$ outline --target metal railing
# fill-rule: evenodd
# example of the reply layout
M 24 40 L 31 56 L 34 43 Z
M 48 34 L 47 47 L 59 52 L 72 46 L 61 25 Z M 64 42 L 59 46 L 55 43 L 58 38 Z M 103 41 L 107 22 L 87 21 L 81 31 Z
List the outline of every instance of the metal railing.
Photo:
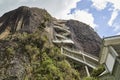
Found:
M 73 50 L 69 48 L 65 47 L 61 47 L 61 53 L 68 57 L 78 61 L 92 68 L 96 68 L 98 66 L 99 62 L 98 63 L 99 59 L 99 58 L 95 56 L 90 54 L 83 51 L 78 50 L 74 49 Z M 64 31 L 64 33 L 60 34 L 62 33 L 58 33 L 54 30 L 53 32 L 54 36 L 53 44 L 54 43 L 60 43 L 58 44 L 70 43 L 74 44 L 74 42 L 70 39 L 69 39 L 64 35 L 67 34 L 67 35 L 71 33 L 70 32 L 65 25 L 61 24 L 56 24 L 52 27 L 55 29 L 57 28 L 58 29 Z M 59 38 L 63 38 L 61 40 L 57 39 Z
M 96 68 L 98 66 L 99 62 L 98 63 L 98 58 L 94 56 L 94 58 L 92 54 L 92 57 L 90 54 L 89 56 L 87 52 L 87 55 L 86 52 L 81 51 L 77 51 L 71 50 L 67 48 L 63 47 L 63 52 L 62 52 L 64 55 L 69 57 L 82 63 L 87 65 L 92 68 Z

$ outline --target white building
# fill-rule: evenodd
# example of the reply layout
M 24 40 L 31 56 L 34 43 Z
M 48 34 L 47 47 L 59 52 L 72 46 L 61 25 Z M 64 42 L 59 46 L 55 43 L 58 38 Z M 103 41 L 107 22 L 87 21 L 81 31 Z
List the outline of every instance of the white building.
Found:
M 103 39 L 103 43 L 101 52 L 100 57 L 100 64 L 104 64 L 106 71 L 105 69 L 105 73 L 104 71 L 100 76 L 100 80 L 120 80 L 120 36 L 111 36 L 113 37 L 108 37 Z

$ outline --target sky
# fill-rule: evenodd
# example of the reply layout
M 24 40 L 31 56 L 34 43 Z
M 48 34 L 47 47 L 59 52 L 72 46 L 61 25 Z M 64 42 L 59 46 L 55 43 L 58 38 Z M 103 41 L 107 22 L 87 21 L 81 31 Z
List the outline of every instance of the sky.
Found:
M 54 17 L 58 19 L 66 19 L 66 20 L 70 19 L 74 19 L 87 24 L 91 26 L 100 36 L 101 38 L 111 36 L 120 35 L 120 4 L 120 0 L 0 0 L 0 16 L 1 16 L 5 13 L 11 10 L 18 8 L 19 6 L 23 6 L 36 7 L 45 9 Z

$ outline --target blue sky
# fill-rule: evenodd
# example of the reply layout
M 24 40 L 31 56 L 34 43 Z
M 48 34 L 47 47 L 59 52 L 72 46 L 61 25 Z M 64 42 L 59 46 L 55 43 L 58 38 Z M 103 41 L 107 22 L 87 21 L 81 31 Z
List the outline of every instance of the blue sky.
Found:
M 120 15 L 120 11 L 119 6 L 116 10 L 114 6 L 115 4 L 116 6 L 115 1 L 114 3 L 108 1 L 105 7 L 103 8 L 99 6 L 99 9 L 97 6 L 93 6 L 94 2 L 95 4 L 94 0 L 93 1 L 91 0 L 82 0 L 78 2 L 77 3 L 77 4 L 75 8 L 71 9 L 71 10 L 70 14 L 74 14 L 75 10 L 81 10 L 79 11 L 83 10 L 87 10 L 88 14 L 92 14 L 93 19 L 94 17 L 94 22 L 92 22 L 98 26 L 96 26 L 94 27 L 95 31 L 102 37 L 104 37 L 118 35 L 120 34 L 120 17 L 119 19 Z M 110 24 L 110 21 L 111 19 L 114 14 L 114 12 L 115 10 L 117 14 L 111 22 Z M 120 1 L 117 1 L 116 3 L 119 2 L 120 4 Z M 97 0 L 95 1 L 99 1 L 101 0 Z
M 19 6 L 23 6 L 36 7 L 43 8 L 47 10 L 51 15 L 59 19 L 73 19 L 78 20 L 85 23 L 89 25 L 102 37 L 105 36 L 103 37 L 118 35 L 120 34 L 120 4 L 120 0 L 0 0 L 0 15 L 1 17 L 4 13 L 19 7 Z

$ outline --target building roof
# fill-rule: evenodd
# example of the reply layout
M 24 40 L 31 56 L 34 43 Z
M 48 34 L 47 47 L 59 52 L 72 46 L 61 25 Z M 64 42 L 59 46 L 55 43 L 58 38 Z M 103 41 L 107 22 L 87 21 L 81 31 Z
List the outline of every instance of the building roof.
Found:
M 113 55 L 118 56 L 120 56 L 120 35 L 115 36 L 105 37 L 103 40 L 103 44 L 102 49 L 100 55 L 100 63 L 104 63 L 105 62 L 108 55 L 109 51 L 112 51 Z
M 116 35 L 114 36 L 105 37 L 102 39 L 106 39 L 115 38 L 120 37 L 120 35 Z
M 104 38 L 103 41 L 105 46 L 112 45 L 120 45 L 120 35 L 116 35 L 118 36 L 113 36 Z

